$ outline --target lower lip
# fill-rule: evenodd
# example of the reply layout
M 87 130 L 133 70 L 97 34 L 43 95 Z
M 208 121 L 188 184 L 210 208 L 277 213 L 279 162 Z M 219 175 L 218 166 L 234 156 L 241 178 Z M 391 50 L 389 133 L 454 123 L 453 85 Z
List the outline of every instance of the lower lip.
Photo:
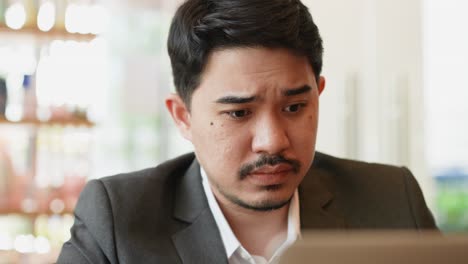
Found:
M 278 185 L 282 184 L 288 179 L 288 175 L 289 175 L 291 171 L 289 170 L 285 170 L 287 171 L 283 171 L 275 173 L 255 173 L 249 174 L 248 179 L 256 185 L 265 186 Z

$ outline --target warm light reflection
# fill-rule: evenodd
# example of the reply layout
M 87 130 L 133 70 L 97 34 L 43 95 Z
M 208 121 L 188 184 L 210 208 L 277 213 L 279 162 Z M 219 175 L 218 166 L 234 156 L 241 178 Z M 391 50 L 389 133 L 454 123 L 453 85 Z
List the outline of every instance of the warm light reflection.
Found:
M 99 90 L 104 89 L 107 85 L 108 76 L 106 61 L 107 48 L 106 43 L 98 38 L 90 42 L 64 41 L 53 41 L 50 45 L 49 50 L 42 55 L 38 64 L 36 78 L 36 82 L 37 96 L 39 107 L 58 106 L 66 105 L 85 109 L 95 104 L 94 94 Z
M 90 7 L 87 5 L 78 5 L 78 8 L 76 12 L 77 16 L 76 18 L 77 32 L 81 34 L 89 34 L 94 22 L 92 16 L 90 16 Z M 85 19 L 82 18 L 87 18 Z
M 109 14 L 105 8 L 99 5 L 95 5 L 91 7 L 90 11 L 90 15 L 92 22 L 90 30 L 90 33 L 95 34 L 100 34 L 104 32 L 108 25 L 110 19 L 110 15 Z
M 37 17 L 37 22 L 38 28 L 42 31 L 49 31 L 54 26 L 55 22 L 55 6 L 52 2 L 48 1 L 43 3 L 39 9 Z
M 10 236 L 5 234 L 0 233 L 0 250 L 9 250 L 13 249 L 13 242 Z
M 20 235 L 18 236 L 17 236 L 14 242 L 14 247 L 17 252 L 24 253 L 30 253 L 34 252 L 34 241 L 35 239 L 33 235 Z
M 109 22 L 110 17 L 106 9 L 100 5 L 88 5 L 76 4 L 72 3 L 67 7 L 65 15 L 65 27 L 67 31 L 71 33 L 90 34 L 99 34 L 103 32 L 106 28 Z
M 65 205 L 63 201 L 59 199 L 55 199 L 51 201 L 50 206 L 49 206 L 51 211 L 57 214 L 61 213 L 65 208 Z
M 6 25 L 12 29 L 16 30 L 21 29 L 24 25 L 26 21 L 26 14 L 24 6 L 22 3 L 14 3 L 16 4 L 12 4 L 9 8 L 8 7 L 5 13 L 5 19 Z
M 47 238 L 40 236 L 34 240 L 34 246 L 36 253 L 43 254 L 49 253 L 51 249 L 51 246 L 49 241 Z
M 17 45 L 7 46 L 0 48 L 0 72 L 4 72 L 8 75 L 9 73 L 18 74 L 26 74 L 31 75 L 36 71 L 37 61 L 35 53 L 35 49 L 34 45 L 26 44 Z
M 14 249 L 16 251 L 20 253 L 31 253 L 46 254 L 51 251 L 51 245 L 49 239 L 43 236 L 36 237 L 30 234 L 26 235 L 19 235 L 12 241 L 11 237 L 6 235 L 0 235 L 0 250 L 10 250 Z
M 17 262 L 4 259 L 1 251 L 14 251 L 19 253 L 48 254 L 54 249 L 61 247 L 64 242 L 70 238 L 70 229 L 74 223 L 74 218 L 71 214 L 57 215 L 52 215 L 42 214 L 33 219 L 25 215 L 22 216 L 18 215 L 0 216 L 0 263 L 44 263 L 41 261 L 37 262 L 21 261 Z
M 80 7 L 76 4 L 72 3 L 67 6 L 65 14 L 65 29 L 70 33 L 77 33 L 79 28 L 79 27 Z

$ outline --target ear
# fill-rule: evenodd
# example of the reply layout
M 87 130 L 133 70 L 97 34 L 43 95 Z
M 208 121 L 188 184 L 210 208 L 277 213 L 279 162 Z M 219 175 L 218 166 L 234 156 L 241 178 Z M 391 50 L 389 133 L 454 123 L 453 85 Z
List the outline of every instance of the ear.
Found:
M 318 84 L 319 96 L 322 93 L 325 88 L 326 82 L 325 78 L 322 75 L 321 77 L 320 75 Z
M 175 124 L 179 130 L 183 137 L 190 141 L 192 140 L 191 131 L 190 112 L 185 104 L 178 94 L 171 94 L 166 98 L 165 103 L 167 108 L 173 119 Z

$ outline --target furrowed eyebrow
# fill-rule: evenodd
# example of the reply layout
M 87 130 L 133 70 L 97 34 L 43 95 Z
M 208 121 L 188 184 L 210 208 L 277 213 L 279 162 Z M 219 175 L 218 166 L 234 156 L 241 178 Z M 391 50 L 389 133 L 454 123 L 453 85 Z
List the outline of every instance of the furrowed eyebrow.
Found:
M 252 102 L 256 100 L 258 98 L 255 96 L 247 97 L 229 96 L 224 96 L 226 97 L 222 97 L 216 100 L 216 103 L 225 104 L 243 104 Z
M 309 85 L 305 85 L 299 88 L 291 89 L 290 89 L 283 91 L 283 95 L 286 96 L 293 96 L 306 93 L 312 90 L 312 89 Z
M 233 96 L 226 96 L 218 99 L 214 102 L 221 104 L 243 104 L 252 102 L 258 99 L 258 97 L 256 96 L 247 97 Z M 312 90 L 312 89 L 309 85 L 305 85 L 299 88 L 289 89 L 282 92 L 283 96 L 293 96 L 306 93 Z

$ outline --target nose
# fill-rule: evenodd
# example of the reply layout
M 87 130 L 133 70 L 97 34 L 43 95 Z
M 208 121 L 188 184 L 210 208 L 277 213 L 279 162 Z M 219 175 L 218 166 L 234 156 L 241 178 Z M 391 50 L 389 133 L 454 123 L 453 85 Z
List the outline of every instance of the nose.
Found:
M 275 154 L 279 154 L 288 149 L 290 145 L 290 141 L 287 133 L 288 127 L 282 122 L 280 118 L 270 115 L 272 116 L 267 116 L 256 121 L 253 132 L 252 147 L 253 152 L 258 153 L 270 154 L 271 155 Z

